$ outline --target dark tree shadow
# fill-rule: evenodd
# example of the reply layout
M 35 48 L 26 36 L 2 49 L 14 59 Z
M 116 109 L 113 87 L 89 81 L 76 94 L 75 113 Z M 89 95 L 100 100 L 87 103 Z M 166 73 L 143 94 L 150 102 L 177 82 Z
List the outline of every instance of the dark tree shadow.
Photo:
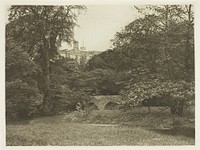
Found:
M 179 127 L 181 128 L 169 129 L 147 129 L 150 131 L 162 134 L 176 136 L 184 136 L 188 137 L 195 138 L 195 128 L 189 127 Z

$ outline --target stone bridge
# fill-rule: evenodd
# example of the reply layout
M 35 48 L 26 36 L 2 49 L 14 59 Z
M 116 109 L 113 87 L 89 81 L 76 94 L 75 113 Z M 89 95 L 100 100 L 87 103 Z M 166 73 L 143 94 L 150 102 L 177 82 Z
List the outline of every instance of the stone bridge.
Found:
M 97 96 L 93 96 L 91 102 L 89 102 L 89 104 L 90 106 L 95 105 L 96 105 L 96 106 L 99 110 L 103 110 L 104 109 L 108 106 L 109 106 L 113 107 L 118 105 L 121 104 L 121 99 L 122 99 L 120 95 L 101 95 Z

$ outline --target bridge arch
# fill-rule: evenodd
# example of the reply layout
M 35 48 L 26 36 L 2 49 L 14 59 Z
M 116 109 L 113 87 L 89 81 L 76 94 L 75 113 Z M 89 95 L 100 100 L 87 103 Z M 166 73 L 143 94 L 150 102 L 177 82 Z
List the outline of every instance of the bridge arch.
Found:
M 92 103 L 92 102 L 97 106 L 99 110 L 101 110 L 105 109 L 105 107 L 107 108 L 112 105 L 113 107 L 120 104 L 121 103 L 121 99 L 122 99 L 120 95 L 100 95 L 98 96 L 93 96 L 93 97 L 90 103 Z
M 113 110 L 117 109 L 117 106 L 120 105 L 116 102 L 111 101 L 107 103 L 104 107 L 105 110 Z
M 97 105 L 93 102 L 89 102 L 88 104 L 88 108 L 91 110 L 98 110 L 99 109 Z

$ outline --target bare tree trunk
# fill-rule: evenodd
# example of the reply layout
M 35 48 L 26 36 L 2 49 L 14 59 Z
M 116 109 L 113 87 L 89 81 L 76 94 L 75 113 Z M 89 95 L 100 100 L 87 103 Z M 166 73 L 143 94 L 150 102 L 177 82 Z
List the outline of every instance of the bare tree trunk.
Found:
M 190 68 L 190 64 L 189 64 L 191 52 L 190 52 L 191 50 L 190 45 L 190 41 L 191 37 L 190 36 L 191 20 L 191 5 L 188 6 L 188 12 L 187 10 L 188 14 L 188 18 L 187 31 L 186 39 L 185 52 L 185 69 L 186 77 L 186 81 L 190 80 L 190 70 L 193 68 Z
M 55 47 L 56 39 L 56 35 L 53 34 L 53 32 L 50 32 L 47 38 L 44 37 L 43 39 L 44 45 L 44 53 L 43 51 L 44 57 L 44 85 L 45 88 L 44 93 L 43 106 L 43 110 L 45 110 L 45 106 L 50 102 L 50 55 L 53 55 L 52 53 L 56 50 L 56 45 Z M 50 53 L 51 50 L 51 54 Z
M 166 38 L 165 43 L 165 48 L 164 52 L 165 50 L 166 64 L 167 68 L 169 77 L 171 79 L 173 79 L 173 71 L 171 59 L 170 57 L 171 57 L 169 53 L 170 49 L 171 49 L 170 44 L 170 32 L 169 34 L 170 30 L 169 17 L 170 13 L 169 15 L 170 10 L 168 5 L 166 5 L 165 8 L 165 34 Z
M 43 72 L 44 82 L 44 89 L 45 87 L 44 92 L 43 104 L 42 107 L 43 111 L 45 111 L 45 107 L 47 103 L 48 101 L 49 103 L 49 97 L 50 83 L 49 68 L 50 70 L 49 60 L 50 62 L 49 53 L 49 44 L 45 38 L 45 37 L 43 38 L 44 44 L 43 50 L 44 64 Z

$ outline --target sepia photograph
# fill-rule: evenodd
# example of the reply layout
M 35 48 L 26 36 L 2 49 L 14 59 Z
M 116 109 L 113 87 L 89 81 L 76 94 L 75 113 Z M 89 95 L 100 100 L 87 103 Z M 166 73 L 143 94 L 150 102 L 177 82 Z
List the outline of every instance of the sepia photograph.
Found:
M 194 11 L 196 6 L 192 3 L 160 4 L 153 3 L 117 5 L 113 4 L 79 4 L 35 5 L 15 4 L 6 6 L 5 39 L 5 146 L 195 146 L 196 141 L 195 114 L 195 19 Z

